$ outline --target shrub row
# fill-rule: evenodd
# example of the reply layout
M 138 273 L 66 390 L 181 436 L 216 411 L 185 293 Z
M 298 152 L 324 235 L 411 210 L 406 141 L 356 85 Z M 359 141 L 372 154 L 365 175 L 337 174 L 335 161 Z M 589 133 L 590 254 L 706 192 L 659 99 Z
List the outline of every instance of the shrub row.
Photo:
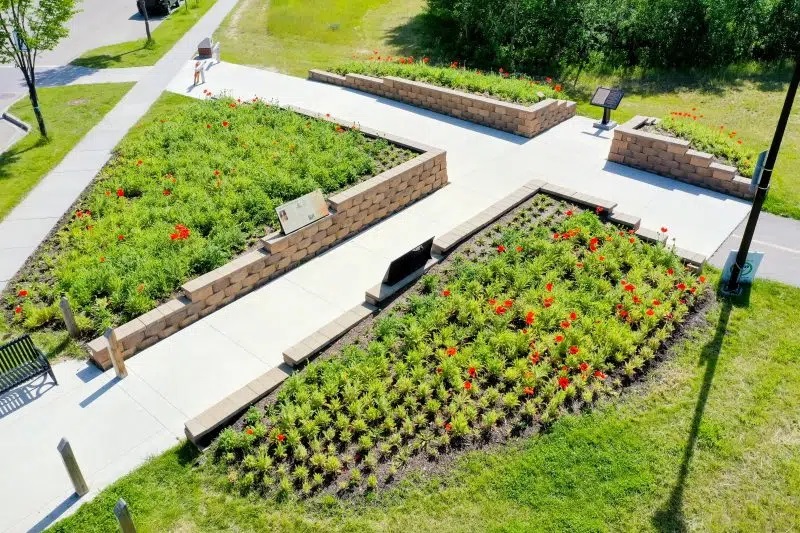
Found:
M 234 489 L 271 496 L 308 495 L 327 488 L 338 490 L 373 489 L 389 480 L 413 458 L 429 458 L 554 421 L 569 405 L 588 403 L 637 374 L 653 358 L 679 323 L 684 322 L 704 290 L 705 278 L 692 275 L 666 246 L 643 243 L 635 235 L 603 222 L 593 212 L 581 212 L 541 194 L 517 210 L 515 216 L 488 229 L 472 242 L 463 245 L 439 270 L 424 277 L 406 298 L 376 321 L 359 341 L 311 364 L 288 379 L 266 408 L 252 407 L 239 427 L 225 429 L 212 447 L 211 469 L 225 475 Z

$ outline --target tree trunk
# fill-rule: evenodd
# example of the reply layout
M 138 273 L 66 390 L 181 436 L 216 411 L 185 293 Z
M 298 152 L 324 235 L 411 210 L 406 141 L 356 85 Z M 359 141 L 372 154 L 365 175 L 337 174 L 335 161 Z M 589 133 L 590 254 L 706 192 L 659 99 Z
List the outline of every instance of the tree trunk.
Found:
M 38 125 L 40 133 L 43 137 L 47 138 L 48 136 L 44 120 L 41 112 L 39 107 L 38 96 L 34 82 L 29 85 L 29 95 L 36 118 Z
M 147 41 L 148 43 L 152 42 L 152 38 L 151 33 L 149 22 L 149 17 L 145 0 L 139 0 L 139 4 L 144 18 L 147 37 Z

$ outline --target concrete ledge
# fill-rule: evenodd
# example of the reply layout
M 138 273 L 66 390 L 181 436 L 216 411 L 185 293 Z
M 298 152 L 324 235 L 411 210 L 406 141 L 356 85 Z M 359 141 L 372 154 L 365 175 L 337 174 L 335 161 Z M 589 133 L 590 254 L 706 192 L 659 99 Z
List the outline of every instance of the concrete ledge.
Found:
M 434 258 L 428 261 L 425 266 L 413 272 L 393 285 L 388 285 L 384 283 L 379 284 L 366 291 L 365 300 L 371 305 L 379 306 L 386 301 L 424 275 L 424 274 L 440 261 Z
M 366 302 L 356 306 L 324 326 L 301 341 L 283 352 L 284 362 L 290 366 L 295 367 L 326 348 L 332 344 L 360 322 L 375 312 L 376 308 Z
M 614 210 L 608 217 L 608 220 L 613 223 L 630 228 L 636 230 L 640 228 L 641 219 L 638 217 Z
M 674 247 L 673 251 L 685 264 L 696 266 L 694 267 L 702 268 L 707 260 L 707 257 L 701 254 L 697 253 L 678 247 Z
M 667 236 L 653 230 L 642 228 L 641 227 L 636 230 L 635 234 L 641 239 L 647 242 L 651 242 L 664 243 L 667 241 Z
M 259 400 L 266 396 L 286 380 L 293 371 L 289 368 L 282 365 L 268 371 L 185 423 L 184 431 L 188 439 L 196 445 L 206 436 L 231 422 Z

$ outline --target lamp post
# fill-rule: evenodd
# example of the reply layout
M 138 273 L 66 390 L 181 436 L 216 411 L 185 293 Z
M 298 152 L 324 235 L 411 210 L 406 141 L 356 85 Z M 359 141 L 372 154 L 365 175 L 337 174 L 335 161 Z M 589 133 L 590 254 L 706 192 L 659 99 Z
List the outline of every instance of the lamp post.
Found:
M 739 278 L 746 260 L 757 223 L 770 183 L 771 178 L 785 131 L 800 82 L 800 56 L 795 61 L 795 68 L 771 145 L 764 166 L 762 175 L 757 187 L 752 207 L 735 261 L 732 267 L 731 274 L 724 291 L 730 294 L 736 294 L 740 291 Z

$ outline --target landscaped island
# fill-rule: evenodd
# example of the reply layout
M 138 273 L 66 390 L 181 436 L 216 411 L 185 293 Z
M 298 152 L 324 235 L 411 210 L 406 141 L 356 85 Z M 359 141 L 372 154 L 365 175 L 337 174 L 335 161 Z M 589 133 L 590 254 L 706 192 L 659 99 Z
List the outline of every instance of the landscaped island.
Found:
M 106 327 L 118 325 L 149 310 L 174 293 L 187 280 L 221 266 L 278 225 L 274 207 L 320 187 L 328 195 L 415 158 L 418 152 L 338 124 L 277 107 L 256 99 L 250 102 L 228 99 L 201 101 L 169 94 L 126 137 L 111 160 L 52 237 L 42 247 L 6 291 L 5 314 L 14 323 L 29 330 L 45 327 L 62 328 L 58 302 L 65 293 L 76 313 L 77 324 L 84 334 L 101 333 Z
M 405 467 L 530 431 L 553 422 L 567 409 L 576 409 L 631 381 L 662 349 L 706 293 L 706 279 L 689 271 L 667 247 L 645 243 L 633 233 L 602 221 L 594 214 L 544 195 L 538 195 L 466 243 L 374 321 L 362 325 L 282 385 L 261 406 L 252 408 L 235 427 L 224 430 L 214 445 L 212 470 L 224 476 L 235 489 L 277 496 L 308 495 L 321 490 L 370 490 L 393 482 Z

